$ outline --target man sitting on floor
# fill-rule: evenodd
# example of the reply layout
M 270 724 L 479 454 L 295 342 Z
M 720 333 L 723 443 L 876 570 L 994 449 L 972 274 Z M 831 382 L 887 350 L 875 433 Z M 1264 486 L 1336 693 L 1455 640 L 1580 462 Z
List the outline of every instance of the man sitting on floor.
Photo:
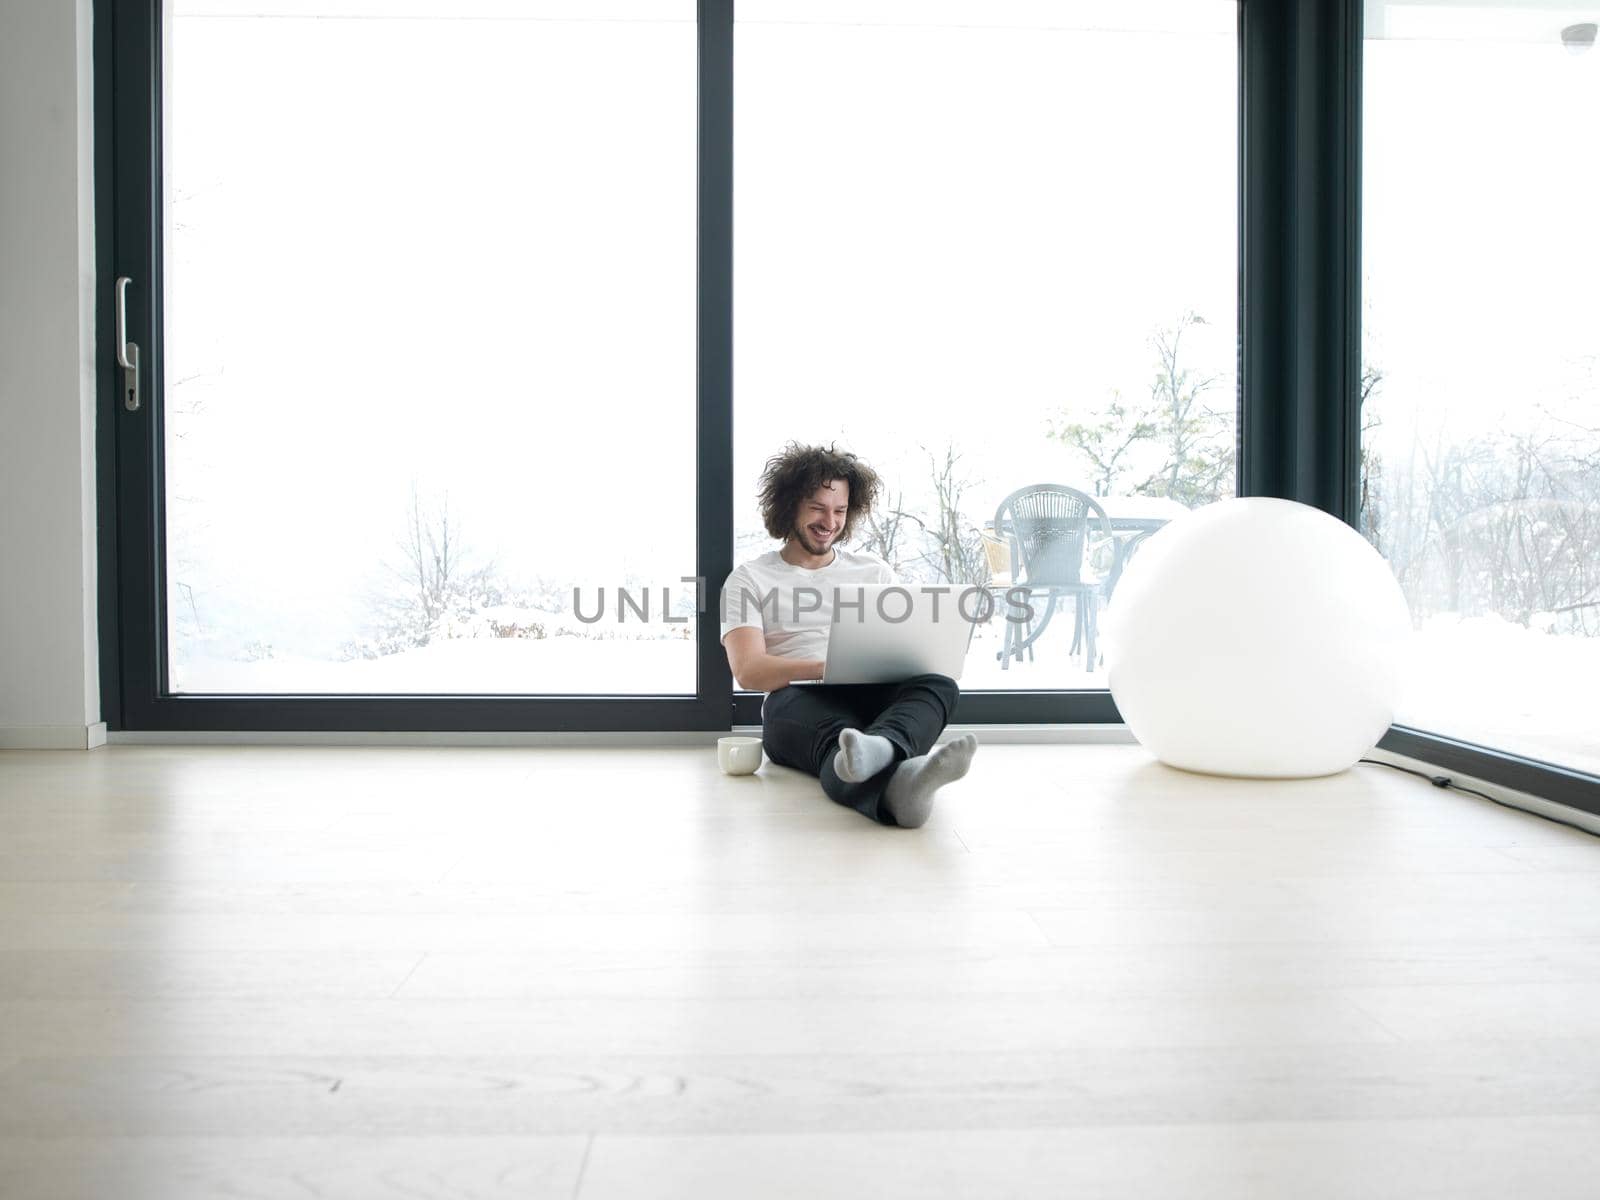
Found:
M 935 749 L 959 696 L 958 684 L 947 675 L 925 674 L 892 684 L 788 686 L 794 680 L 820 680 L 839 587 L 897 582 L 893 570 L 879 557 L 842 548 L 857 521 L 869 513 L 879 488 L 878 475 L 855 455 L 829 448 L 790 445 L 765 465 L 759 498 L 766 531 L 784 545 L 735 568 L 722 589 L 722 640 L 739 686 L 767 693 L 762 706 L 763 746 L 771 761 L 816 775 L 829 798 L 885 825 L 913 828 L 926 823 L 938 788 L 967 774 L 977 739 L 969 734 Z

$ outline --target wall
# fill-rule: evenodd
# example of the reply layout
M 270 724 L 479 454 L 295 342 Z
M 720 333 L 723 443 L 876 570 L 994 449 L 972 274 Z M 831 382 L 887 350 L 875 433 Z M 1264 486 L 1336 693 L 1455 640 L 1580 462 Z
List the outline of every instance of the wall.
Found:
M 94 466 L 95 298 L 91 0 L 6 0 L 0 8 L 0 747 L 87 748 L 104 742 L 98 680 Z

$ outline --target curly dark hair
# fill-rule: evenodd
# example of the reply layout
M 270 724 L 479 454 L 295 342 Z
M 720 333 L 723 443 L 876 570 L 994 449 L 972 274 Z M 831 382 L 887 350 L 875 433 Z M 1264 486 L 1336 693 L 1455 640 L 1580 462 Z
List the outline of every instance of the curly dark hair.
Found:
M 880 479 L 876 472 L 854 454 L 829 446 L 806 446 L 791 441 L 782 452 L 767 461 L 761 478 L 759 499 L 764 526 L 772 538 L 785 540 L 793 533 L 800 505 L 818 489 L 840 479 L 848 485 L 849 496 L 846 520 L 838 541 L 847 541 L 858 519 L 870 513 L 880 490 Z

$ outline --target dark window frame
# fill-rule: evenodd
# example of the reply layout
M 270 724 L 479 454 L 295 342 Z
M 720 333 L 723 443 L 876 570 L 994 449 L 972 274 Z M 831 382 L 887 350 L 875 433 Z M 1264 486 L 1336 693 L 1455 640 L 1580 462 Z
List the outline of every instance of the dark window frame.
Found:
M 161 406 L 151 402 L 140 415 L 121 411 L 111 335 L 110 283 L 131 275 L 129 324 L 144 352 L 146 397 L 161 396 L 160 231 L 159 0 L 97 0 L 95 30 L 97 264 L 100 280 L 98 477 L 102 705 L 109 726 L 128 730 L 433 731 L 623 731 L 716 730 L 759 721 L 760 694 L 735 692 L 711 611 L 697 628 L 698 695 L 692 697 L 602 696 L 171 696 L 164 693 Z M 1355 525 L 1358 490 L 1360 341 L 1361 0 L 1239 0 L 1239 84 L 1238 491 L 1309 502 Z M 732 312 L 733 0 L 698 0 L 697 569 L 713 589 L 732 567 Z M 1385 748 L 1600 814 L 1600 779 L 1399 726 L 1382 741 Z M 955 719 L 964 723 L 1117 723 L 1121 718 L 1106 691 L 971 691 L 963 694 Z
M 97 174 L 98 268 L 103 283 L 99 373 L 101 625 L 103 712 L 112 728 L 138 730 L 599 732 L 727 729 L 732 708 L 732 681 L 714 621 L 699 620 L 696 635 L 697 694 L 685 696 L 539 694 L 531 696 L 385 695 L 171 695 L 166 686 L 162 446 L 162 334 L 161 217 L 160 0 L 98 0 L 96 15 L 97 152 L 109 166 Z M 698 572 L 719 581 L 732 569 L 731 239 L 717 231 L 731 229 L 732 87 L 732 0 L 698 0 L 697 214 L 696 533 Z M 142 349 L 146 406 L 137 414 L 122 411 L 109 312 L 109 284 L 129 275 L 128 334 Z
M 162 437 L 162 406 L 151 402 L 137 415 L 120 411 L 108 302 L 103 314 L 99 489 L 105 521 L 101 532 L 101 665 L 105 715 L 112 728 L 136 730 L 402 731 L 633 731 L 714 730 L 759 721 L 760 694 L 735 692 L 713 612 L 697 628 L 698 695 L 691 697 L 629 696 L 263 696 L 169 695 L 165 686 Z M 697 491 L 697 566 L 711 596 L 732 565 L 732 288 L 733 0 L 698 0 Z M 96 28 L 97 146 L 106 167 L 98 173 L 99 263 L 102 280 L 130 275 L 129 333 L 144 349 L 146 398 L 162 395 L 160 220 L 159 0 L 99 0 Z M 1121 718 L 1106 690 L 964 692 L 956 720 L 973 723 L 1119 723 Z

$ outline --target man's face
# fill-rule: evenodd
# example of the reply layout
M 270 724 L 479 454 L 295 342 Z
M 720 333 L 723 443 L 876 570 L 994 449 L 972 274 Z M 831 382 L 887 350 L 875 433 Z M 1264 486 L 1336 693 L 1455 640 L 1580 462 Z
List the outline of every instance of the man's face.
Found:
M 819 556 L 827 553 L 843 530 L 848 512 L 849 494 L 848 483 L 842 480 L 836 480 L 820 488 L 799 505 L 794 535 L 808 554 Z

